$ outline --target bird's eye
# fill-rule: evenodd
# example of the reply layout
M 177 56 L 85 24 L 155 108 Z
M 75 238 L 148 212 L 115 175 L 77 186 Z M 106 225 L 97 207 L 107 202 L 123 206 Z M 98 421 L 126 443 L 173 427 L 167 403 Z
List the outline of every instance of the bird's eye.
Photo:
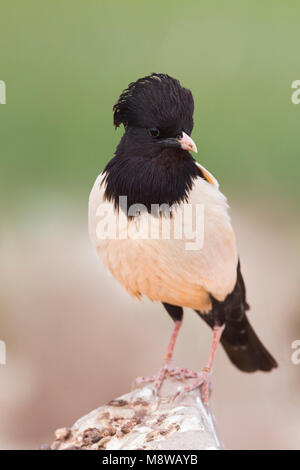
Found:
M 157 128 L 151 128 L 150 127 L 149 132 L 151 136 L 156 138 L 159 137 L 160 133 L 159 129 Z
M 178 140 L 182 139 L 182 134 L 178 134 L 176 137 L 177 141 Z

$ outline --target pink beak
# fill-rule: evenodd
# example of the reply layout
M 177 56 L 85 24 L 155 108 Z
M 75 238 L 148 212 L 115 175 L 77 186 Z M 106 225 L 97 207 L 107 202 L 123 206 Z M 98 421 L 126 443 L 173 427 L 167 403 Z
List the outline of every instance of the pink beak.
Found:
M 182 138 L 180 139 L 178 139 L 178 141 L 181 145 L 181 148 L 185 150 L 192 151 L 197 153 L 197 149 L 196 145 L 190 136 L 189 136 L 184 132 L 182 132 Z

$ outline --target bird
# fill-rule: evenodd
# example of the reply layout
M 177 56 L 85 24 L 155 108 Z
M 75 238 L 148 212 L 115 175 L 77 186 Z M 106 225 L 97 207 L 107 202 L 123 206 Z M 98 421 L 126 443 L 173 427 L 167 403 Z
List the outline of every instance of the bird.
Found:
M 232 227 L 227 200 L 220 190 L 218 181 L 208 170 L 194 159 L 191 152 L 198 152 L 191 135 L 194 125 L 194 99 L 190 90 L 183 87 L 178 80 L 165 73 L 152 73 L 129 84 L 113 106 L 113 120 L 115 129 L 123 125 L 124 132 L 112 158 L 97 178 L 91 191 L 89 199 L 89 234 L 98 255 L 110 272 L 130 294 L 140 300 L 145 296 L 152 301 L 161 303 L 174 322 L 174 329 L 162 366 L 154 376 L 140 378 L 141 382 L 153 381 L 153 387 L 157 394 L 167 374 L 193 379 L 178 392 L 176 396 L 199 387 L 205 404 L 210 399 L 210 377 L 217 347 L 220 342 L 230 360 L 242 372 L 270 371 L 278 366 L 276 361 L 258 338 L 247 317 L 248 306 L 245 285 L 242 275 L 235 233 Z M 209 325 L 213 333 L 212 344 L 206 366 L 199 373 L 172 366 L 172 358 L 177 337 L 183 321 L 184 308 L 190 308 Z M 196 218 L 198 206 L 202 226 L 195 235 L 198 241 L 191 245 L 192 218 Z M 154 236 L 151 227 L 157 228 Z M 164 233 L 169 226 L 168 236 Z

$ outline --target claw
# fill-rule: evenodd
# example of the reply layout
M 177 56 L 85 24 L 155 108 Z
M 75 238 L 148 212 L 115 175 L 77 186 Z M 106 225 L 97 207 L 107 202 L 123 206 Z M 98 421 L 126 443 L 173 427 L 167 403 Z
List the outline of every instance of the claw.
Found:
M 177 398 L 178 398 L 184 394 L 189 392 L 199 387 L 201 387 L 200 391 L 202 400 L 205 405 L 207 405 L 209 400 L 211 389 L 211 385 L 210 378 L 211 372 L 212 371 L 207 368 L 206 367 L 203 371 L 198 374 L 198 376 L 194 382 L 189 385 L 180 388 L 172 398 L 173 403 Z
M 178 397 L 182 395 L 183 391 L 183 387 L 179 387 L 179 388 L 175 394 L 171 397 L 171 402 L 174 403 Z
M 137 386 L 155 381 L 156 377 L 156 376 L 142 376 L 137 378 L 132 382 L 131 386 L 131 390 L 132 390 L 137 387 Z

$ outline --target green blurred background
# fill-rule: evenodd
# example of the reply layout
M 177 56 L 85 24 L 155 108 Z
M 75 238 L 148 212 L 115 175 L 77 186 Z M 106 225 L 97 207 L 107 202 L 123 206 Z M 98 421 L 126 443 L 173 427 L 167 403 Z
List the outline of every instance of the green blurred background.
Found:
M 7 83 L 7 105 L 0 108 L 1 156 L 1 193 L 18 202 L 51 191 L 60 191 L 81 201 L 93 179 L 111 157 L 120 135 L 112 126 L 112 105 L 129 82 L 152 72 L 166 72 L 181 80 L 182 84 L 193 91 L 195 102 L 195 126 L 193 136 L 199 148 L 198 159 L 220 178 L 223 187 L 250 198 L 262 192 L 293 201 L 299 197 L 298 177 L 300 168 L 298 139 L 300 118 L 300 107 L 291 104 L 291 82 L 299 77 L 300 71 L 298 50 L 300 4 L 296 1 L 222 1 L 153 2 L 88 0 L 5 1 L 1 1 L 0 33 L 0 78 Z
M 138 375 L 149 375 L 159 368 L 171 329 L 171 323 L 159 304 L 134 302 L 103 270 L 89 242 L 87 232 L 87 200 L 93 182 L 113 153 L 123 130 L 113 130 L 112 106 L 128 83 L 152 72 L 167 72 L 193 91 L 195 103 L 195 124 L 193 136 L 198 148 L 197 159 L 216 176 L 230 201 L 251 307 L 251 321 L 281 365 L 272 375 L 245 375 L 233 368 L 221 350 L 217 354 L 214 382 L 213 406 L 223 440 L 228 448 L 300 448 L 299 368 L 291 363 L 291 342 L 300 337 L 299 255 L 300 251 L 299 200 L 300 161 L 299 156 L 300 107 L 291 103 L 291 83 L 300 78 L 299 46 L 300 36 L 300 1 L 183 1 L 25 0 L 2 0 L 0 8 L 0 80 L 6 81 L 7 105 L 0 105 L 0 188 L 1 229 L 0 250 L 0 339 L 7 343 L 7 364 L 0 367 L 0 448 L 37 448 L 43 441 L 50 442 L 55 428 L 72 424 L 82 414 L 128 390 L 130 381 Z M 187 312 L 182 335 L 179 340 L 176 361 L 184 366 L 199 370 L 205 362 L 211 338 L 209 331 L 192 312 Z

